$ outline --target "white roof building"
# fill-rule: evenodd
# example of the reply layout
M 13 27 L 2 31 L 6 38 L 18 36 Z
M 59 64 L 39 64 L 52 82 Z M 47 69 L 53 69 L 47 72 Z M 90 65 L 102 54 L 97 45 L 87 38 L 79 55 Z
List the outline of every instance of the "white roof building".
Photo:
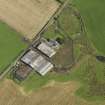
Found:
M 30 66 L 36 71 L 42 75 L 44 75 L 53 68 L 53 64 L 52 64 L 42 56 L 36 52 L 32 50 L 29 51 L 29 52 L 24 55 L 21 59 L 22 61 Z
M 31 64 L 33 61 L 34 60 L 40 55 L 36 52 L 32 50 L 31 50 L 25 54 L 21 59 L 22 61 L 29 65 L 31 65 Z
M 47 44 L 48 43 L 42 42 L 37 48 L 45 54 L 50 57 L 51 57 L 56 54 L 56 51 Z

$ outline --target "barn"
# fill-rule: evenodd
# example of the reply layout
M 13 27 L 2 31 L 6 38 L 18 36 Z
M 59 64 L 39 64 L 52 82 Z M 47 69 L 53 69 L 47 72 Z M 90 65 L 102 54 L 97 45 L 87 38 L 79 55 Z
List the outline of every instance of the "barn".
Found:
M 49 71 L 53 68 L 53 64 L 51 63 L 45 58 L 36 51 L 32 50 L 28 51 L 21 59 L 21 61 L 28 65 L 41 75 L 43 76 Z

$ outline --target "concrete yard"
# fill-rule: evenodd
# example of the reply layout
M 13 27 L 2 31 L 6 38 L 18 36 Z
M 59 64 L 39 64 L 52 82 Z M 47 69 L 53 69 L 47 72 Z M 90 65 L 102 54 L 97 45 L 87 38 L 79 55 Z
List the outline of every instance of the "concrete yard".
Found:
M 50 18 L 56 11 L 59 6 L 59 4 L 54 0 L 0 0 L 0 20 L 6 23 L 16 30 L 17 31 L 21 33 L 24 37 L 30 40 L 32 40 L 35 36 L 43 27 Z

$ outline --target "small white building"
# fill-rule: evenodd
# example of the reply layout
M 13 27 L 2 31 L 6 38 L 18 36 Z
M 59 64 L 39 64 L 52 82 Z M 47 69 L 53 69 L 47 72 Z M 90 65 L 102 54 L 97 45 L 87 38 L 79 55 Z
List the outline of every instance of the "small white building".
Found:
M 38 53 L 32 50 L 31 50 L 25 54 L 21 59 L 22 61 L 32 67 L 32 68 L 43 76 L 44 75 L 53 68 L 53 64 L 52 64 L 41 55 Z
M 41 42 L 41 44 L 37 47 L 38 49 L 49 57 L 51 57 L 56 54 L 56 52 L 53 48 L 48 45 L 49 44 L 45 42 Z

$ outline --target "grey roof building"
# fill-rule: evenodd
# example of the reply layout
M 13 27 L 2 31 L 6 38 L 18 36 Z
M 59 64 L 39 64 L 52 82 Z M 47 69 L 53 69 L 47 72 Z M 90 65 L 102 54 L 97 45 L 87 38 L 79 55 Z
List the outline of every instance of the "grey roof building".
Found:
M 45 42 L 41 42 L 41 44 L 37 47 L 38 49 L 49 57 L 51 57 L 56 54 L 56 52 L 53 48 L 49 46 L 49 44 Z
M 30 66 L 36 71 L 42 75 L 44 75 L 53 68 L 53 64 L 52 64 L 41 55 L 35 51 L 31 50 L 25 54 L 21 59 L 22 61 Z

